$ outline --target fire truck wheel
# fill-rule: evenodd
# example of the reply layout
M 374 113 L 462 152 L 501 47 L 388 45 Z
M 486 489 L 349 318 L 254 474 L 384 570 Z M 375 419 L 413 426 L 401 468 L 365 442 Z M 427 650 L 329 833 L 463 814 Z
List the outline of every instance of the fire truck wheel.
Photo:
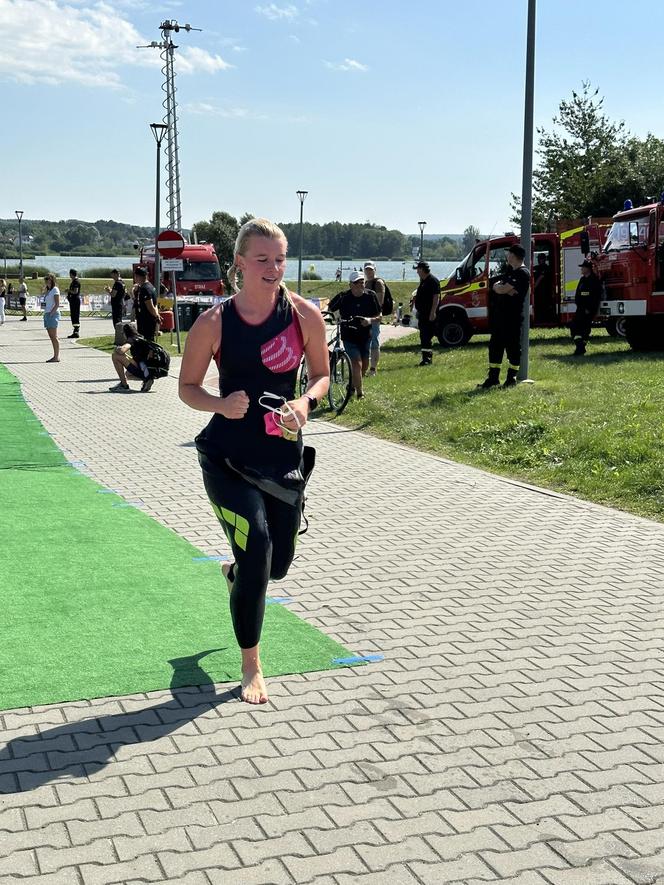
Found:
M 436 335 L 440 344 L 445 347 L 458 347 L 467 343 L 470 339 L 472 335 L 472 331 L 464 314 L 460 312 L 448 312 L 438 318 L 438 322 Z
M 609 336 L 624 338 L 626 337 L 626 317 L 618 317 L 616 318 L 610 318 L 606 323 L 606 330 Z
M 649 351 L 664 350 L 664 322 L 662 317 L 652 316 L 648 317 L 627 317 L 625 325 L 625 336 L 631 348 L 636 351 Z

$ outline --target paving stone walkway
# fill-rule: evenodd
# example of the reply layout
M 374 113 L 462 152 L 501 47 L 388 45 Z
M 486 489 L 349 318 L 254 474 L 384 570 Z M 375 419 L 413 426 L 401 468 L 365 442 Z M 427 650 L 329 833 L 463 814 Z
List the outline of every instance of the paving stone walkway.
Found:
M 256 709 L 242 704 L 228 685 L 0 712 L 0 883 L 94 885 L 166 881 L 185 885 L 315 883 L 322 885 L 477 885 L 491 881 L 516 885 L 610 885 L 664 883 L 664 618 L 664 526 L 506 480 L 318 421 L 308 433 L 320 456 L 307 507 L 312 525 L 280 594 L 294 597 L 293 611 L 358 653 L 381 653 L 385 661 L 360 668 L 271 679 L 271 704 Z M 23 324 L 12 318 L 0 330 L 0 360 L 20 378 L 30 405 L 72 461 L 211 555 L 227 551 L 204 495 L 192 440 L 206 419 L 178 402 L 175 376 L 156 383 L 150 395 L 108 395 L 113 373 L 108 356 L 64 341 L 61 364 L 45 365 L 49 349 L 40 319 Z M 1 514 L 4 532 L 12 514 Z

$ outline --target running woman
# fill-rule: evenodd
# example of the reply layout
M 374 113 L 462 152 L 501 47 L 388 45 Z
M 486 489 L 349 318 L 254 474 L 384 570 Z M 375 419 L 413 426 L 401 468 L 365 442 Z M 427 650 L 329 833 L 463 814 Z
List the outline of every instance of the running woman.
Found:
M 305 480 L 311 468 L 300 430 L 329 387 L 329 362 L 323 317 L 315 305 L 288 291 L 282 282 L 286 267 L 287 241 L 281 228 L 264 219 L 253 219 L 241 226 L 235 245 L 234 264 L 227 273 L 235 294 L 227 301 L 205 312 L 197 319 L 188 336 L 180 374 L 179 397 L 194 409 L 214 414 L 196 441 L 206 492 L 232 548 L 234 561 L 222 567 L 229 591 L 232 620 L 242 659 L 242 700 L 253 704 L 266 703 L 268 695 L 261 667 L 259 646 L 268 580 L 284 578 L 292 562 L 301 517 Z M 295 397 L 296 376 L 303 352 L 306 358 L 310 382 L 304 396 Z M 211 361 L 218 363 L 220 395 L 212 394 L 202 386 Z M 242 275 L 242 289 L 237 289 L 236 274 Z

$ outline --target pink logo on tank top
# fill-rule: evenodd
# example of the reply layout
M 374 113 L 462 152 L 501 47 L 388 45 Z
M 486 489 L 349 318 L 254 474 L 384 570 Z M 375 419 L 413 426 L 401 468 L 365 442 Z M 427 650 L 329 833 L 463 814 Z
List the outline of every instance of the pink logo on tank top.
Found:
M 264 366 L 273 372 L 278 373 L 290 371 L 298 366 L 303 354 L 303 344 L 301 332 L 297 323 L 294 319 L 285 330 L 261 346 L 261 358 Z

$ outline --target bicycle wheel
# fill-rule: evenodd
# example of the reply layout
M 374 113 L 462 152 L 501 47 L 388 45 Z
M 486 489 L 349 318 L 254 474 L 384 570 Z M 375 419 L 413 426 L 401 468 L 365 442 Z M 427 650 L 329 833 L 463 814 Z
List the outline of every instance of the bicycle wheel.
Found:
M 345 351 L 336 348 L 330 355 L 330 385 L 328 395 L 331 409 L 340 415 L 350 399 L 352 378 L 351 365 L 350 359 Z
M 303 358 L 300 365 L 299 374 L 299 379 L 298 383 L 300 396 L 303 396 L 307 389 L 308 383 L 309 381 L 306 363 L 306 360 Z

